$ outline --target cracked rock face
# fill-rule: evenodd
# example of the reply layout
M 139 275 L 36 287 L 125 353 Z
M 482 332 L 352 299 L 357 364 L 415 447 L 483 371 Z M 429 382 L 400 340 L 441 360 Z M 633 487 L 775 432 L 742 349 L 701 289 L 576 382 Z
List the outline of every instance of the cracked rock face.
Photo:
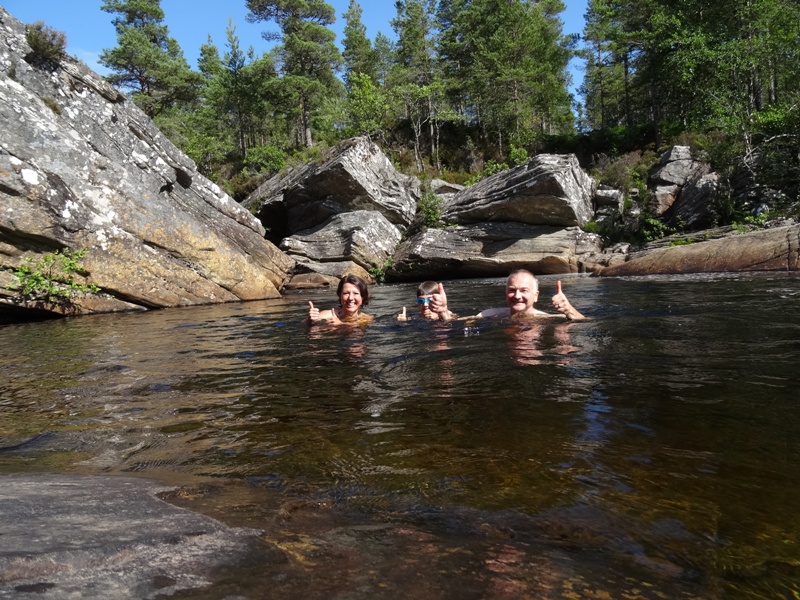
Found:
M 316 163 L 305 165 L 274 176 L 262 184 L 242 203 L 266 224 L 274 235 L 278 231 L 281 238 L 319 226 L 335 215 L 353 211 L 378 211 L 389 222 L 400 227 L 407 227 L 413 219 L 420 194 L 419 179 L 399 173 L 378 146 L 362 136 L 342 142 L 332 148 Z
M 378 211 L 354 211 L 336 215 L 318 227 L 297 234 L 284 239 L 281 244 L 281 248 L 301 262 L 320 260 L 327 262 L 351 261 L 366 270 L 382 267 L 391 256 L 401 239 L 401 232 Z
M 593 179 L 583 171 L 574 155 L 544 155 L 539 155 L 522 165 L 487 178 L 472 186 L 456 193 L 444 206 L 443 217 L 446 221 L 461 224 L 485 222 L 514 222 L 532 225 L 546 225 L 560 227 L 582 226 L 592 219 L 594 212 L 592 201 L 596 185 Z
M 61 248 L 89 250 L 82 260 L 84 276 L 102 290 L 76 299 L 69 312 L 85 313 L 236 301 L 276 297 L 295 263 L 264 238 L 264 228 L 258 220 L 197 171 L 194 163 L 171 143 L 142 112 L 86 66 L 68 57 L 53 67 L 32 66 L 24 59 L 31 52 L 25 40 L 24 26 L 0 7 L 0 166 L 0 302 L 10 302 L 13 294 L 4 289 L 15 281 L 7 270 Z M 62 308 L 32 303 L 30 307 L 63 312 Z

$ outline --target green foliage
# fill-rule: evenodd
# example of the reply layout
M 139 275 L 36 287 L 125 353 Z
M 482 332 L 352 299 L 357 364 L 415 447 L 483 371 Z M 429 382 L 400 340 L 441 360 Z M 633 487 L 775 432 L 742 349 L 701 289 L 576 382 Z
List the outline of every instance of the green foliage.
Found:
M 490 159 L 481 170 L 468 179 L 466 185 L 468 186 L 473 185 L 479 181 L 495 174 L 506 170 L 510 167 L 505 163 L 500 163 Z
M 583 226 L 583 230 L 587 233 L 598 233 L 599 227 L 597 221 L 593 220 L 588 222 Z
M 192 104 L 197 98 L 202 80 L 202 75 L 191 70 L 176 40 L 170 37 L 167 26 L 163 24 L 164 13 L 160 6 L 160 0 L 106 0 L 101 7 L 103 11 L 118 15 L 112 20 L 117 33 L 117 47 L 104 49 L 100 57 L 100 63 L 112 72 L 106 77 L 109 82 L 130 92 L 133 100 L 151 119 L 178 105 Z
M 539 135 L 568 132 L 572 122 L 569 96 L 566 89 L 567 66 L 573 54 L 574 38 L 562 34 L 558 13 L 564 10 L 562 2 L 499 2 L 487 0 L 448 0 L 439 3 L 437 16 L 440 29 L 438 50 L 443 64 L 444 77 L 449 96 L 456 102 L 465 106 L 469 114 L 479 116 L 482 132 L 493 140 L 500 149 L 507 143 L 526 144 Z
M 428 181 L 424 181 L 422 187 L 422 193 L 417 208 L 420 219 L 419 218 L 420 225 L 429 228 L 439 228 L 444 225 L 441 218 L 442 199 L 436 195 L 431 189 Z
M 318 162 L 325 154 L 330 149 L 325 146 L 320 144 L 312 147 L 299 148 L 296 152 L 289 156 L 286 162 L 286 167 L 295 167 L 305 165 L 311 163 Z
M 370 137 L 380 130 L 383 118 L 389 112 L 389 104 L 382 90 L 368 75 L 360 73 L 351 73 L 349 77 L 350 90 L 347 101 L 348 131 L 351 135 L 365 135 Z
M 66 35 L 62 32 L 56 30 L 39 21 L 31 25 L 26 26 L 25 36 L 28 44 L 31 48 L 31 53 L 26 56 L 26 61 L 32 64 L 47 65 L 57 64 L 64 56 L 66 52 L 67 42 Z
M 244 162 L 245 167 L 255 172 L 273 174 L 282 170 L 286 163 L 286 154 L 281 149 L 271 145 L 262 145 L 248 149 Z
M 383 283 L 386 278 L 386 274 L 387 270 L 391 268 L 393 264 L 393 258 L 389 257 L 382 265 L 374 267 L 369 268 L 368 271 L 373 278 L 377 283 Z
M 526 162 L 530 159 L 527 150 L 524 148 L 519 148 L 512 144 L 510 146 L 508 158 L 512 166 L 517 166 Z
M 767 224 L 770 218 L 769 211 L 764 211 L 757 215 L 748 214 L 741 219 L 733 223 L 732 222 L 733 229 L 739 233 L 746 233 L 758 229 L 763 229 Z
M 85 276 L 87 274 L 80 261 L 87 252 L 85 248 L 72 252 L 65 248 L 61 251 L 57 250 L 52 253 L 45 253 L 36 263 L 31 259 L 25 259 L 21 265 L 11 271 L 15 277 L 14 287 L 9 289 L 18 293 L 22 301 L 42 301 L 54 304 L 71 304 L 76 293 L 96 293 L 101 289 L 91 283 L 80 283 L 75 280 L 75 275 Z
M 594 173 L 600 183 L 623 191 L 624 197 L 629 198 L 632 190 L 637 190 L 639 199 L 646 197 L 646 188 L 649 169 L 658 160 L 654 152 L 630 152 L 610 160 Z
M 356 0 L 350 0 L 348 9 L 344 14 L 345 23 L 342 55 L 344 60 L 345 70 L 345 79 L 348 89 L 352 89 L 353 77 L 357 75 L 367 76 L 372 82 L 378 82 L 378 64 L 379 56 L 366 35 L 366 28 L 361 19 L 363 10 Z
M 655 217 L 650 215 L 644 215 L 641 220 L 641 225 L 640 234 L 645 242 L 651 242 L 676 232 L 675 229 L 670 227 Z
M 235 201 L 240 202 L 252 193 L 264 179 L 260 176 L 255 176 L 246 169 L 244 169 L 231 177 L 225 182 L 224 187 L 225 190 Z
M 281 44 L 274 52 L 281 57 L 283 76 L 280 80 L 281 92 L 290 100 L 287 105 L 296 124 L 300 145 L 307 147 L 313 146 L 312 124 L 313 114 L 328 96 L 340 87 L 335 73 L 343 59 L 335 43 L 335 33 L 328 27 L 336 20 L 333 8 L 323 0 L 247 0 L 247 7 L 250 11 L 248 18 L 251 22 L 274 21 L 281 30 Z M 272 39 L 279 38 L 273 34 Z

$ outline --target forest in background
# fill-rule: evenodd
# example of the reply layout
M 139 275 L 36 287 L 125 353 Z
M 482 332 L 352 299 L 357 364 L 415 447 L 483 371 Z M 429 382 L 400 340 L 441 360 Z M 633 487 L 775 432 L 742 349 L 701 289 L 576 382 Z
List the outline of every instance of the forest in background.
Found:
M 604 183 L 629 191 L 644 187 L 648 170 L 665 146 L 685 144 L 728 178 L 737 170 L 748 169 L 760 185 L 778 191 L 784 212 L 798 214 L 798 181 L 800 177 L 800 7 L 796 0 L 589 0 L 582 37 L 562 34 L 562 0 L 396 0 L 390 26 L 396 37 L 367 37 L 359 2 L 350 0 L 340 50 L 330 26 L 338 16 L 323 0 L 245 0 L 250 22 L 264 24 L 264 37 L 275 45 L 262 55 L 241 47 L 235 28 L 229 24 L 224 48 L 203 44 L 196 71 L 189 66 L 179 45 L 169 34 L 159 0 L 107 0 L 102 4 L 117 30 L 117 45 L 100 55 L 110 83 L 123 90 L 204 173 L 240 201 L 265 178 L 293 164 L 305 163 L 343 139 L 365 134 L 378 144 L 402 172 L 467 184 L 544 152 L 575 152 L 584 167 Z M 585 77 L 577 98 L 570 97 L 568 64 L 575 56 L 585 61 Z M 59 34 L 41 23 L 31 26 L 29 40 L 60 45 Z M 724 220 L 740 219 L 746 207 L 729 206 L 719 212 Z

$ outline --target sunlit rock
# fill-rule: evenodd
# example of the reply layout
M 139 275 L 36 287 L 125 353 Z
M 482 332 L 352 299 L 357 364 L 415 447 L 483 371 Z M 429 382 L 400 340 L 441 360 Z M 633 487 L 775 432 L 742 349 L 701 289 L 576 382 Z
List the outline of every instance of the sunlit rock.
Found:
M 100 287 L 100 293 L 83 295 L 66 312 L 83 313 L 224 302 L 276 297 L 294 263 L 265 239 L 262 224 L 214 184 L 198 173 L 195 164 L 169 141 L 142 112 L 88 68 L 68 56 L 52 67 L 33 66 L 24 60 L 29 53 L 24 26 L 0 7 L 0 190 L 0 271 L 6 273 L 0 285 L 14 284 L 4 269 L 19 267 L 27 257 L 34 261 L 60 248 L 88 249 L 79 278 Z M 65 312 L 64 306 L 51 306 L 46 302 L 21 302 L 18 306 Z M 0 302 L 11 302 L 16 294 L 0 287 Z
M 427 279 L 506 276 L 514 268 L 527 268 L 538 274 L 573 273 L 582 271 L 581 255 L 599 252 L 602 246 L 599 236 L 585 233 L 576 227 L 564 228 L 528 225 L 519 223 L 486 223 L 427 230 L 408 239 L 399 247 L 388 273 L 393 279 L 410 281 Z
M 535 157 L 526 163 L 487 178 L 457 193 L 443 205 L 443 218 L 446 222 L 460 224 L 487 222 L 514 222 L 531 225 L 545 225 L 565 227 L 584 225 L 594 217 L 592 202 L 596 185 L 593 179 L 583 171 L 574 155 L 551 155 L 543 154 Z
M 351 261 L 366 269 L 382 267 L 394 251 L 401 238 L 401 232 L 378 211 L 354 211 L 337 214 L 321 225 L 286 238 L 281 242 L 281 247 L 286 253 L 300 261 L 326 262 Z
M 350 139 L 330 149 L 319 161 L 291 169 L 270 179 L 257 188 L 242 204 L 258 217 L 269 231 L 270 239 L 279 239 L 318 226 L 337 214 L 360 210 L 380 212 L 389 222 L 402 227 L 409 226 L 414 215 L 419 194 L 419 181 L 415 178 L 399 173 L 376 144 L 363 137 Z
M 800 225 L 793 224 L 785 226 L 739 234 L 728 227 L 728 234 L 712 239 L 685 240 L 682 244 L 673 246 L 663 245 L 631 254 L 626 261 L 598 271 L 600 276 L 618 276 L 753 271 L 800 271 Z

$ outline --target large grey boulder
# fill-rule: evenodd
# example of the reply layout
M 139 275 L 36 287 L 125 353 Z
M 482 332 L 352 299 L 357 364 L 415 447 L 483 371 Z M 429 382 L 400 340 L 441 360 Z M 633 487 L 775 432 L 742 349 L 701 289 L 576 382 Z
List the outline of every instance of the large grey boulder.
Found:
M 331 217 L 341 213 L 360 210 L 378 211 L 391 223 L 403 227 L 411 224 L 419 197 L 419 180 L 399 173 L 378 146 L 366 138 L 360 136 L 341 143 L 327 152 L 320 161 L 295 168 L 271 178 L 258 187 L 242 204 L 259 218 L 272 234 L 280 238 L 320 225 Z
M 576 227 L 562 228 L 511 223 L 486 223 L 427 230 L 412 237 L 401 244 L 394 256 L 392 265 L 386 274 L 394 280 L 414 280 L 504 276 L 516 268 L 527 268 L 539 274 L 573 273 L 582 271 L 581 256 L 600 252 L 602 244 L 599 237 L 582 231 Z
M 331 262 L 352 261 L 367 270 L 382 267 L 394 251 L 401 238 L 401 232 L 378 211 L 355 211 L 335 215 L 323 224 L 313 229 L 298 233 L 281 241 L 281 248 L 299 261 Z
M 741 234 L 732 231 L 721 237 L 675 246 L 664 246 L 631 254 L 626 261 L 601 269 L 596 273 L 602 276 L 620 276 L 750 271 L 800 271 L 800 225 L 794 224 Z
M 710 227 L 713 222 L 715 202 L 720 192 L 720 175 L 716 173 L 705 173 L 697 179 L 689 180 L 681 191 L 678 199 L 665 214 L 665 217 L 672 221 L 680 222 L 684 229 L 697 230 Z
M 51 67 L 33 66 L 24 59 L 31 51 L 25 39 L 25 27 L 0 6 L 0 202 L 0 304 L 11 302 L 15 294 L 6 288 L 15 282 L 7 270 L 60 248 L 89 249 L 82 262 L 90 281 L 102 289 L 99 294 L 90 294 L 69 307 L 70 312 L 84 313 L 260 299 L 277 296 L 295 262 L 265 240 L 261 223 L 196 170 L 196 165 L 173 145 L 142 112 L 82 64 L 68 57 Z M 26 307 L 62 312 L 64 308 L 40 302 L 22 303 Z
M 715 186 L 709 185 L 712 180 L 705 178 L 710 172 L 710 164 L 693 158 L 689 146 L 673 146 L 664 152 L 657 163 L 651 170 L 648 183 L 652 191 L 649 208 L 654 215 L 672 219 L 680 217 L 685 228 L 688 220 L 696 227 L 707 226 L 711 198 L 716 192 Z
M 616 221 L 622 217 L 624 210 L 624 193 L 620 190 L 605 186 L 601 186 L 596 190 L 594 199 L 596 207 L 594 219 L 601 228 L 612 226 Z
M 443 219 L 448 223 L 464 224 L 494 221 L 566 227 L 584 225 L 593 218 L 594 212 L 592 201 L 596 185 L 593 179 L 583 171 L 574 155 L 538 155 L 525 164 L 489 177 L 457 193 L 443 204 Z

